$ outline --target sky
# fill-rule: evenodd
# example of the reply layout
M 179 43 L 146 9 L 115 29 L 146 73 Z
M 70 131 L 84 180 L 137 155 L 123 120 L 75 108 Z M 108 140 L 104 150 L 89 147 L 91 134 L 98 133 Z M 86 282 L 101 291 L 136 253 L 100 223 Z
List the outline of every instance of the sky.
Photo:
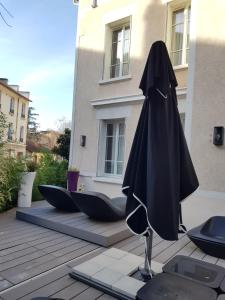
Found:
M 3 14 L 6 20 L 12 27 L 7 27 L 0 18 L 0 77 L 9 79 L 9 84 L 16 84 L 20 86 L 20 90 L 30 92 L 31 106 L 35 108 L 35 112 L 39 114 L 38 121 L 40 124 L 40 130 L 53 129 L 57 129 L 57 119 L 71 120 L 72 114 L 73 85 L 76 31 L 77 6 L 73 5 L 73 0 L 0 0 L 0 1 L 14 17 L 10 18 L 0 5 L 0 10 Z

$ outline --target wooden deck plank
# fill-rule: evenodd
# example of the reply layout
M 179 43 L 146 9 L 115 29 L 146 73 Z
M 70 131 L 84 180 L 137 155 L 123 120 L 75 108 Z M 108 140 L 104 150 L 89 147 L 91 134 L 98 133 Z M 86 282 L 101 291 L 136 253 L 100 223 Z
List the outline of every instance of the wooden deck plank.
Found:
M 199 248 L 196 248 L 190 256 L 193 258 L 197 259 L 202 260 L 205 255 Z
M 32 281 L 30 281 L 22 285 L 8 291 L 3 292 L 2 297 L 6 300 L 12 300 L 19 299 L 24 296 L 38 290 L 43 287 L 46 286 L 51 283 L 54 282 L 60 278 L 67 275 L 70 269 L 66 266 L 64 266 L 59 268 L 58 267 L 57 271 L 53 271 L 44 276 L 38 278 Z
M 104 294 L 102 293 L 104 292 L 102 292 L 91 287 L 88 288 L 78 295 L 72 298 L 71 300 L 90 300 L 97 299 Z
M 49 236 L 53 235 L 55 233 L 51 231 L 45 232 L 45 229 L 42 234 L 42 232 L 41 232 L 38 234 L 34 234 L 29 236 L 25 238 L 21 238 L 14 240 L 10 241 L 12 242 L 5 243 L 0 246 L 0 251 L 6 249 L 19 245 L 30 242 L 34 241 L 38 241 L 40 237 L 46 236 L 46 233 Z
M 4 256 L 9 255 L 11 253 L 15 253 L 27 248 L 31 246 L 30 245 L 26 243 L 23 244 L 22 244 L 9 248 L 5 249 L 0 251 L 0 258 Z
M 25 239 L 31 237 L 32 237 L 37 234 L 40 233 L 46 232 L 49 229 L 45 229 L 43 232 L 42 228 L 38 227 L 35 229 L 33 229 L 33 231 L 28 233 L 22 234 L 24 233 L 20 234 L 16 234 L 16 236 L 12 236 L 12 237 L 5 238 L 1 241 L 0 242 L 0 248 L 4 247 L 4 245 L 10 243 L 10 242 Z
M 54 245 L 46 247 L 42 249 L 45 253 L 50 253 L 60 250 L 69 246 L 71 246 L 80 242 L 80 239 L 72 238 L 64 242 L 58 243 Z
M 73 280 L 73 284 L 52 295 L 52 297 L 57 298 L 61 298 L 65 300 L 68 300 L 72 298 L 73 297 L 75 297 L 80 294 L 84 291 L 88 289 L 88 285 L 85 284 L 81 282 Z
M 62 234 L 61 236 L 55 235 L 55 237 L 53 240 L 52 238 L 49 240 L 45 242 L 39 243 L 35 245 L 36 248 L 41 250 L 49 247 L 54 246 L 57 244 L 57 245 L 63 243 L 67 242 L 67 241 L 72 239 L 72 237 L 68 236 Z
M 209 263 L 216 264 L 218 262 L 218 258 L 208 255 L 206 255 L 203 259 L 203 261 L 205 261 Z
M 20 299 L 23 300 L 29 300 L 35 297 L 42 297 L 47 296 L 45 297 L 51 296 L 59 291 L 63 290 L 61 289 L 65 289 L 69 286 L 73 284 L 74 284 L 74 280 L 67 275 L 63 277 L 58 279 L 57 279 L 49 284 L 44 286 L 37 290 L 33 292 L 28 294 Z
M 43 256 L 32 261 L 30 261 L 15 267 L 2 272 L 1 271 L 1 276 L 11 282 L 15 284 L 17 284 L 35 276 L 51 269 L 76 258 L 82 255 L 98 248 L 100 246 L 97 246 L 93 244 L 89 244 L 85 246 L 67 254 L 62 256 L 63 257 L 55 257 L 54 255 L 50 254 L 46 254 Z
M 73 266 L 77 265 L 101 253 L 104 249 L 100 248 L 97 250 L 89 253 L 79 258 L 77 258 L 70 262 L 66 265 L 60 266 L 50 272 L 48 272 L 38 277 L 34 280 L 29 280 L 23 284 L 17 287 L 15 287 L 7 291 L 0 293 L 2 298 L 5 300 L 16 300 L 31 294 L 35 295 L 40 296 L 40 288 L 41 290 L 44 286 L 47 290 L 51 289 L 48 286 L 57 280 L 66 276 L 69 277 L 68 274 Z M 72 279 L 73 281 L 74 283 L 74 279 Z
M 34 260 L 41 257 L 46 254 L 43 251 L 39 250 L 27 255 L 14 259 L 10 260 L 11 261 L 4 262 L 0 264 L 0 272 L 4 271 L 8 269 L 13 268 L 20 265 L 30 261 Z
M 157 253 L 155 252 L 153 256 L 153 257 L 156 261 L 164 264 L 167 261 L 172 257 L 184 247 L 189 241 L 188 237 L 185 235 L 177 241 L 172 243 L 169 247 L 169 245 L 166 247 L 163 247 L 163 251 L 159 250 L 161 252 Z M 163 245 L 165 246 L 165 244 Z M 153 249 L 154 251 L 154 248 Z

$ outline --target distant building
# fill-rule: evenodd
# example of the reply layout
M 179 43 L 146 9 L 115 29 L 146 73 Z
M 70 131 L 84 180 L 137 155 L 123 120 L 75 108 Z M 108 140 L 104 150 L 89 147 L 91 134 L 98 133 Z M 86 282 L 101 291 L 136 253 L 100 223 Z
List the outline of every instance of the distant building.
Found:
M 57 140 L 59 136 L 61 133 L 58 132 L 53 130 L 47 130 L 45 131 L 41 131 L 36 134 L 29 134 L 29 136 L 27 142 L 26 150 L 28 156 L 32 156 L 35 162 L 38 163 L 43 156 L 44 153 L 51 153 L 52 148 L 57 145 Z M 60 160 L 62 159 L 58 155 L 54 155 L 55 159 Z
M 26 138 L 27 134 L 28 114 L 28 109 L 30 100 L 29 99 L 29 92 L 24 92 L 19 90 L 19 85 L 8 85 L 8 79 L 0 78 L 0 111 L 6 115 L 8 124 L 8 128 L 6 131 L 5 137 L 6 145 L 6 149 L 9 155 L 15 157 L 24 157 L 26 153 Z

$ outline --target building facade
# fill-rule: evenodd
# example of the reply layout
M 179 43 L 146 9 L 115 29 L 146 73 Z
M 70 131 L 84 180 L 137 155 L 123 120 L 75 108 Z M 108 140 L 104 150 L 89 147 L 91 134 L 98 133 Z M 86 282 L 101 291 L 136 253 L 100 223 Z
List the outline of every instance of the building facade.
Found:
M 79 12 L 77 42 L 77 59 L 75 71 L 74 107 L 70 159 L 70 165 L 79 168 L 81 176 L 80 180 L 87 190 L 94 190 L 103 192 L 110 196 L 118 196 L 121 192 L 121 185 L 135 130 L 144 98 L 139 88 L 139 84 L 151 45 L 155 40 L 162 40 L 166 42 L 178 82 L 177 94 L 178 98 L 178 107 L 192 157 L 200 183 L 199 193 L 206 194 L 211 194 L 219 198 L 225 198 L 225 147 L 213 145 L 213 131 L 215 126 L 225 127 L 225 106 L 224 93 L 225 61 L 224 57 L 225 39 L 224 26 L 225 4 L 224 0 L 140 0 L 99 0 L 95 6 L 88 0 L 82 0 L 79 4 Z
M 0 81 L 0 111 L 4 113 L 7 118 L 8 127 L 5 132 L 6 149 L 9 155 L 11 156 L 20 158 L 25 156 L 26 152 L 26 142 L 27 128 L 28 118 L 29 96 L 29 92 L 24 92 L 19 90 L 19 85 L 9 85 L 7 79 L 2 78 Z

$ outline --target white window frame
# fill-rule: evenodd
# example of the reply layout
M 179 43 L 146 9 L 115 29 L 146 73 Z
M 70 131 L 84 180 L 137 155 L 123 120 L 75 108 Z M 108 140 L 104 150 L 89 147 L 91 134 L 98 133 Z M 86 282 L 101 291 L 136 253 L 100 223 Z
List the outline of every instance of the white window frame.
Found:
M 117 178 L 122 178 L 124 170 L 124 161 L 123 159 L 122 174 L 117 174 L 117 163 L 118 161 L 116 159 L 118 155 L 118 151 L 119 131 L 119 125 L 122 121 L 124 124 L 124 151 L 123 158 L 125 154 L 125 118 L 121 118 L 119 119 L 108 119 L 100 120 L 99 140 L 98 153 L 97 174 L 98 177 Z M 116 138 L 115 153 L 114 158 L 115 156 L 114 163 L 114 172 L 112 173 L 105 173 L 105 165 L 106 159 L 105 161 L 106 149 L 106 134 L 107 124 L 111 123 L 116 124 L 116 135 L 115 133 Z
M 129 38 L 129 48 L 128 57 L 128 61 L 126 62 L 123 61 L 124 52 L 125 42 L 125 30 L 129 25 L 129 29 L 131 29 L 129 23 L 127 23 L 122 26 L 115 28 L 112 29 L 112 37 L 113 39 L 113 33 L 116 31 L 121 30 L 121 44 L 122 42 L 121 50 L 119 53 L 120 64 L 119 65 L 120 67 L 119 72 L 119 76 L 112 77 L 111 75 L 112 73 L 112 68 L 113 66 L 117 66 L 119 64 L 112 64 L 112 57 L 113 45 L 115 42 L 114 43 L 112 39 L 111 41 L 111 56 L 110 73 L 110 79 L 126 76 L 130 75 L 129 74 L 130 62 L 130 35 Z M 128 74 L 123 75 L 123 68 L 124 63 L 127 63 L 128 65 Z
M 188 10 L 190 6 L 191 8 L 191 0 L 180 1 L 174 0 L 176 1 L 171 1 L 168 5 L 167 27 L 167 41 L 166 43 L 172 60 L 172 30 L 173 26 L 172 22 L 173 18 L 173 13 L 180 10 L 184 10 L 184 27 L 183 32 L 182 51 L 182 55 L 181 64 L 177 65 L 174 65 L 172 61 L 172 63 L 174 68 L 187 67 L 188 67 L 187 58 L 186 54 L 187 54 L 187 43 L 187 35 L 188 29 L 187 31 L 188 25 Z
M 102 80 L 105 80 L 114 81 L 118 79 L 122 79 L 130 76 L 130 58 L 131 40 L 132 20 L 131 16 L 127 16 L 127 17 L 121 19 L 110 23 L 106 24 L 105 29 L 105 47 L 104 64 Z M 111 77 L 111 73 L 112 61 L 111 62 L 112 56 L 112 46 L 113 42 L 112 41 L 113 35 L 113 31 L 115 31 L 123 28 L 125 29 L 126 25 L 130 27 L 130 39 L 129 48 L 128 69 L 128 74 L 126 75 L 122 75 L 123 65 L 123 58 L 124 40 L 124 36 L 122 36 L 123 46 L 121 47 L 120 62 L 120 72 L 119 76 L 115 77 Z M 124 30 L 123 32 L 124 35 Z

